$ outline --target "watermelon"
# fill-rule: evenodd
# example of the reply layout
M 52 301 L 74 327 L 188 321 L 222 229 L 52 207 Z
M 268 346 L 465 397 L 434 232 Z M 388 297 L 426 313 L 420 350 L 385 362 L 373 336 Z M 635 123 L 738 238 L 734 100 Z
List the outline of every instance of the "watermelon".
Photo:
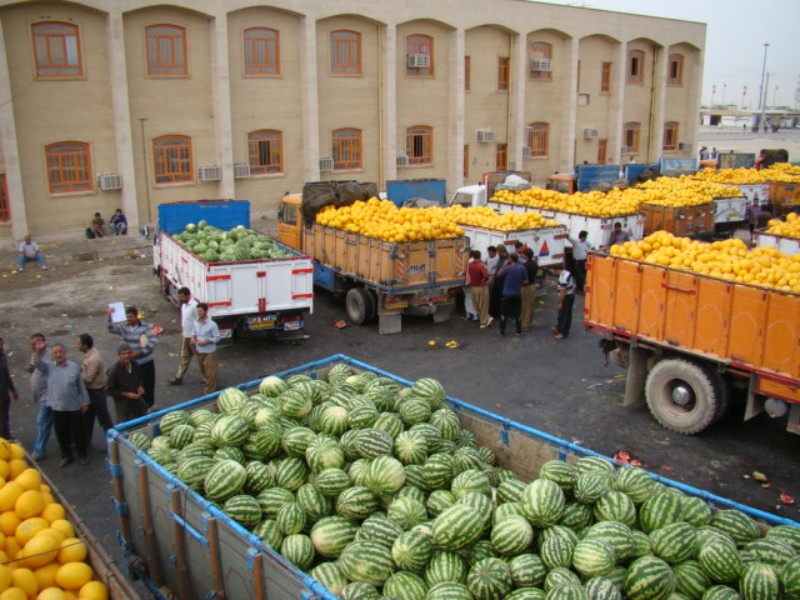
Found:
M 151 439 L 145 433 L 141 432 L 132 432 L 128 437 L 128 441 L 136 448 L 141 451 L 145 451 L 150 448 L 151 443 Z
M 736 590 L 728 586 L 722 585 L 716 585 L 707 589 L 702 596 L 702 600 L 740 600 L 742 598 Z
M 604 576 L 609 573 L 615 565 L 616 558 L 613 547 L 608 543 L 601 539 L 596 538 L 594 539 L 584 539 L 579 541 L 574 547 L 572 557 L 572 566 L 577 572 L 586 577 Z
M 585 582 L 584 587 L 588 600 L 622 600 L 622 596 L 619 590 L 612 580 L 605 577 L 592 577 Z
M 749 543 L 742 549 L 740 553 L 743 563 L 756 562 L 765 563 L 780 568 L 788 561 L 792 559 L 797 553 L 789 543 L 778 538 L 762 538 Z
M 319 431 L 330 435 L 339 436 L 347 430 L 349 426 L 349 414 L 346 408 L 334 405 L 325 408 L 321 413 L 319 417 Z
M 289 388 L 278 397 L 281 413 L 284 417 L 288 417 L 294 419 L 302 419 L 308 416 L 311 411 L 313 405 L 311 397 L 296 389 Z
M 381 595 L 374 586 L 365 582 L 358 581 L 348 583 L 342 590 L 340 596 L 341 600 L 381 600 Z
M 382 514 L 376 512 L 363 521 L 356 536 L 356 540 L 368 540 L 377 542 L 391 549 L 397 538 L 403 533 L 403 529 L 399 525 Z
M 520 554 L 509 561 L 509 566 L 511 573 L 514 586 L 518 588 L 525 587 L 539 587 L 543 584 L 547 571 L 543 562 L 539 556 L 535 554 Z
M 292 491 L 299 489 L 307 480 L 309 472 L 307 464 L 302 459 L 291 457 L 274 460 L 273 464 L 275 468 L 275 477 L 277 485 Z
M 480 454 L 476 448 L 470 447 L 458 447 L 453 453 L 456 470 L 460 472 L 471 469 L 481 469 L 484 464 Z
M 370 460 L 382 455 L 391 455 L 394 444 L 394 438 L 389 433 L 377 428 L 369 428 L 358 431 L 354 439 L 354 446 L 360 457 Z
M 311 428 L 300 426 L 296 426 L 283 431 L 281 439 L 281 446 L 286 454 L 291 457 L 300 458 L 305 458 L 306 452 L 318 435 Z
M 607 478 L 601 474 L 592 471 L 588 471 L 577 476 L 573 492 L 576 501 L 585 504 L 593 504 L 609 491 L 609 482 Z
M 428 377 L 417 379 L 410 389 L 414 396 L 427 400 L 432 410 L 436 410 L 440 409 L 444 406 L 445 394 L 444 388 L 440 382 L 435 379 Z
M 377 408 L 373 405 L 365 405 L 352 408 L 348 413 L 348 427 L 352 430 L 359 430 L 373 427 L 378 418 L 379 414 Z
M 278 511 L 275 520 L 283 534 L 286 535 L 296 534 L 302 532 L 306 526 L 307 517 L 305 512 L 298 502 L 286 502 Z
M 565 567 L 556 567 L 548 572 L 545 578 L 544 585 L 545 590 L 551 598 L 560 598 L 560 596 L 550 593 L 554 588 L 558 588 L 562 586 L 575 587 L 582 591 L 580 579 L 576 573 Z
M 428 519 L 427 510 L 424 503 L 412 497 L 396 497 L 389 506 L 387 512 L 388 518 L 396 522 L 404 530 L 408 530 Z
M 479 539 L 483 532 L 484 523 L 481 511 L 468 505 L 458 503 L 442 511 L 436 518 L 433 525 L 433 534 L 434 542 L 438 548 L 450 551 L 457 551 L 467 547 Z
M 457 414 L 448 408 L 442 408 L 432 413 L 429 422 L 438 429 L 442 438 L 450 441 L 454 441 L 458 438 L 461 426 Z
M 354 540 L 359 526 L 353 521 L 340 516 L 329 516 L 321 519 L 311 527 L 310 538 L 317 554 L 326 558 L 338 558 L 346 546 Z
M 711 585 L 711 581 L 701 568 L 698 562 L 690 560 L 673 566 L 673 572 L 676 582 L 676 591 L 690 598 L 701 598 L 703 594 Z
M 636 508 L 634 503 L 628 495 L 623 492 L 615 490 L 609 490 L 594 503 L 593 510 L 594 518 L 598 521 L 619 521 L 630 527 L 634 526 L 636 522 Z
M 214 424 L 211 434 L 211 443 L 217 447 L 228 446 L 240 446 L 245 442 L 250 432 L 246 421 L 240 417 L 233 415 L 222 415 Z
M 558 535 L 553 535 L 540 542 L 539 547 L 539 554 L 544 565 L 550 570 L 558 568 L 569 567 L 572 561 L 574 545 L 568 538 Z
M 399 600 L 424 600 L 428 587 L 420 576 L 414 573 L 407 571 L 398 571 L 389 577 L 384 584 L 383 589 L 384 596 L 398 599 Z
M 305 513 L 309 521 L 313 523 L 324 517 L 331 515 L 333 512 L 333 500 L 323 495 L 319 488 L 312 484 L 308 483 L 300 487 L 296 493 L 297 502 Z
M 277 423 L 270 422 L 261 426 L 260 428 L 250 434 L 242 447 L 245 454 L 251 454 L 253 460 L 265 461 L 275 457 L 279 454 L 281 449 L 282 430 L 281 426 Z
M 432 541 L 430 537 L 422 533 L 415 531 L 407 531 L 400 534 L 395 540 L 392 546 L 392 552 L 393 560 L 399 569 L 413 571 L 422 571 L 432 555 Z
M 394 454 L 404 465 L 413 464 L 423 464 L 426 460 L 428 456 L 428 443 L 426 438 L 418 432 L 405 431 L 398 434 L 394 441 Z
M 381 412 L 373 425 L 374 429 L 380 430 L 388 434 L 393 439 L 399 435 L 404 430 L 404 426 L 397 414 L 390 412 Z
M 740 557 L 736 549 L 726 542 L 722 541 L 713 541 L 706 544 L 698 553 L 697 559 L 704 572 L 714 581 L 721 583 L 726 583 L 733 582 L 739 577 L 742 566 Z
M 566 501 L 563 492 L 556 482 L 545 479 L 539 479 L 530 483 L 526 488 L 520 500 L 520 508 L 523 514 L 534 527 L 543 528 L 557 523 L 563 514 Z
M 710 524 L 728 534 L 734 539 L 738 547 L 742 547 L 748 543 L 760 537 L 758 526 L 754 520 L 748 515 L 736 509 L 719 510 L 713 514 Z
M 616 477 L 612 483 L 612 488 L 628 495 L 634 503 L 641 504 L 647 500 L 653 492 L 655 488 L 655 483 L 650 474 L 645 470 L 639 467 L 631 466 L 626 466 L 619 469 Z
M 497 494 L 501 502 L 519 502 L 526 487 L 526 484 L 516 479 L 509 478 L 504 480 L 497 485 Z
M 516 590 L 507 596 L 506 600 L 543 600 L 547 597 L 543 590 L 536 588 L 521 588 Z
M 453 479 L 455 466 L 453 457 L 444 453 L 438 453 L 430 456 L 422 467 L 422 477 L 427 487 L 432 490 L 445 488 L 449 488 Z
M 448 582 L 466 583 L 467 566 L 460 554 L 439 550 L 434 551 L 425 569 L 425 579 L 427 584 L 432 587 L 439 583 Z
M 242 494 L 233 496 L 226 500 L 222 508 L 225 513 L 235 521 L 247 529 L 252 529 L 261 521 L 262 515 L 259 503 L 255 498 L 249 495 Z
M 329 468 L 323 470 L 316 475 L 313 485 L 325 496 L 334 498 L 352 485 L 349 475 L 341 469 L 337 468 Z
M 345 462 L 345 454 L 339 444 L 333 441 L 320 444 L 312 444 L 306 451 L 306 460 L 313 473 L 318 473 L 330 468 L 340 468 L 344 466 Z
M 435 490 L 430 493 L 426 501 L 426 507 L 428 512 L 431 517 L 436 517 L 444 510 L 455 504 L 456 500 L 454 495 L 448 490 Z
M 247 474 L 245 467 L 233 460 L 223 460 L 216 463 L 208 472 L 204 481 L 204 488 L 206 497 L 211 500 L 218 501 L 223 501 L 239 493 L 243 488 L 246 482 Z
M 398 410 L 399 417 L 407 427 L 422 423 L 427 423 L 431 417 L 431 407 L 429 403 L 426 399 L 417 397 L 411 397 L 403 400 L 399 405 Z
M 696 533 L 694 527 L 683 521 L 679 521 L 650 532 L 653 553 L 669 563 L 674 564 L 682 562 L 688 559 L 693 555 L 696 542 Z
M 388 455 L 380 455 L 370 462 L 367 472 L 366 485 L 371 491 L 377 495 L 392 495 L 402 488 L 405 483 L 405 471 L 401 462 L 394 458 Z
M 470 493 L 477 493 L 490 495 L 492 489 L 487 477 L 482 472 L 475 469 L 468 469 L 455 476 L 451 484 L 451 491 L 457 500 Z
M 258 389 L 259 394 L 269 397 L 279 397 L 282 393 L 288 389 L 288 386 L 284 380 L 276 376 L 270 376 L 263 378 L 259 384 Z
M 159 433 L 163 436 L 169 436 L 172 430 L 177 426 L 190 424 L 190 416 L 185 410 L 177 409 L 166 414 L 159 419 L 158 428 Z
M 232 460 L 242 465 L 244 465 L 247 461 L 247 457 L 241 449 L 235 446 L 229 446 L 225 445 L 218 448 L 214 453 L 213 458 L 218 461 L 225 460 Z
M 348 581 L 335 562 L 327 562 L 319 565 L 310 571 L 309 575 L 315 580 L 321 584 L 333 594 L 340 595 L 345 586 L 348 584 Z
M 633 600 L 666 600 L 675 589 L 675 578 L 669 565 L 660 558 L 653 556 L 646 556 L 637 559 L 631 563 L 625 576 L 624 587 L 626 598 Z
M 399 490 L 395 496 L 395 498 L 410 498 L 424 504 L 428 495 L 424 491 L 417 487 L 412 485 L 407 484 Z
M 467 575 L 467 587 L 475 600 L 503 600 L 513 588 L 513 581 L 510 569 L 506 563 L 499 559 L 490 557 L 482 560 L 472 566 Z
M 301 534 L 294 534 L 285 537 L 280 547 L 280 553 L 288 560 L 302 570 L 307 570 L 313 562 L 315 553 L 313 544 L 308 536 Z
M 739 581 L 739 592 L 744 600 L 778 600 L 785 597 L 781 591 L 780 575 L 777 569 L 771 565 L 760 563 L 755 563 L 744 567 L 741 573 Z
M 390 549 L 380 543 L 368 540 L 358 540 L 352 542 L 345 547 L 339 557 L 338 563 L 341 570 L 350 581 L 362 581 L 380 587 L 391 575 L 395 568 Z
M 262 539 L 267 545 L 276 550 L 280 548 L 284 537 L 275 521 L 270 519 L 266 519 L 258 523 L 253 530 L 253 534 Z
M 235 414 L 241 406 L 245 405 L 249 400 L 247 395 L 241 390 L 237 388 L 232 387 L 225 389 L 221 392 L 219 394 L 216 401 L 219 412 L 225 415 Z
M 491 534 L 491 544 L 494 551 L 503 556 L 514 556 L 523 552 L 531 545 L 534 535 L 533 529 L 526 519 L 520 515 L 511 515 L 494 524 Z
M 653 494 L 641 505 L 639 513 L 640 528 L 646 533 L 659 529 L 680 520 L 681 512 L 681 498 L 673 493 L 667 491 Z
M 575 486 L 577 475 L 573 466 L 564 461 L 554 459 L 544 463 L 540 469 L 538 478 L 550 480 L 558 484 L 561 489 L 565 491 L 571 491 Z
M 203 490 L 203 484 L 207 475 L 210 470 L 216 463 L 215 459 L 205 456 L 191 456 L 180 461 L 176 475 L 188 486 L 199 491 Z
M 688 496 L 683 499 L 681 503 L 681 520 L 686 522 L 695 527 L 699 527 L 708 524 L 711 519 L 711 509 L 707 502 L 701 498 L 693 496 Z
M 766 533 L 765 537 L 769 539 L 776 538 L 783 540 L 790 544 L 799 555 L 800 553 L 800 528 L 786 525 L 778 525 L 770 528 Z
M 493 523 L 495 524 L 501 520 L 510 516 L 518 515 L 522 515 L 518 502 L 507 502 L 496 507 L 493 514 Z
M 372 492 L 367 488 L 360 486 L 353 486 L 341 492 L 336 501 L 336 512 L 340 515 L 353 520 L 361 521 L 365 519 L 378 508 L 378 503 Z

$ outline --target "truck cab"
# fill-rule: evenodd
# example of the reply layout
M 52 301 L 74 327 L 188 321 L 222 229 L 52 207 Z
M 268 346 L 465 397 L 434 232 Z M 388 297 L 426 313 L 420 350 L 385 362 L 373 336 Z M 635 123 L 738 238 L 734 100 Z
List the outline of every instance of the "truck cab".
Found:
M 467 207 L 486 206 L 486 186 L 482 184 L 475 184 L 458 188 L 449 200 L 448 205 L 461 205 Z
M 296 250 L 302 249 L 302 220 L 303 218 L 301 208 L 302 202 L 302 198 L 300 194 L 287 194 L 282 198 L 278 214 L 278 238 L 279 242 Z

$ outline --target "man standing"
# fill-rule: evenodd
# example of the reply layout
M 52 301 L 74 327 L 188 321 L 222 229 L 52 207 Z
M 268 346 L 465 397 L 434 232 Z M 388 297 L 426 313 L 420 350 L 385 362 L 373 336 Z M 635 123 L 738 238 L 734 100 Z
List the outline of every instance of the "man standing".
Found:
M 622 224 L 619 222 L 615 222 L 613 231 L 611 235 L 611 245 L 621 245 L 628 241 L 631 239 L 630 234 L 622 229 Z
M 77 349 L 85 355 L 80 368 L 82 377 L 90 399 L 90 407 L 84 414 L 86 430 L 86 443 L 87 447 L 91 446 L 95 417 L 105 432 L 112 428 L 113 424 L 108 409 L 105 387 L 106 383 L 106 373 L 99 351 L 95 349 L 92 336 L 87 333 L 83 333 L 78 338 L 76 343 Z
M 520 257 L 515 253 L 511 253 L 507 260 L 498 273 L 498 277 L 502 278 L 501 318 L 500 327 L 500 334 L 505 335 L 507 320 L 514 318 L 516 327 L 516 335 L 521 335 L 521 321 L 520 316 L 522 287 L 529 283 L 527 273 L 524 267 L 518 263 Z
M 576 287 L 578 292 L 583 293 L 586 274 L 586 266 L 587 254 L 591 247 L 587 240 L 588 232 L 584 230 L 580 231 L 577 239 L 570 237 L 568 238 L 572 245 L 572 253 L 575 266 L 575 273 Z
M 565 269 L 560 273 L 558 282 L 559 294 L 557 325 L 551 328 L 554 340 L 563 340 L 568 337 L 571 325 L 576 286 L 575 279 L 569 271 Z
M 38 403 L 37 420 L 36 419 L 37 434 L 32 457 L 34 461 L 38 462 L 46 459 L 46 450 L 53 424 L 53 417 L 51 408 L 47 405 L 47 379 L 45 375 L 34 367 L 34 361 L 38 359 L 49 361 L 53 359 L 50 349 L 47 345 L 45 335 L 37 332 L 30 336 L 29 341 L 32 352 L 31 358 L 26 370 L 30 375 L 30 384 L 31 396 L 34 403 Z
M 522 265 L 526 271 L 528 282 L 522 286 L 521 303 L 521 325 L 523 330 L 528 331 L 532 329 L 535 303 L 535 283 L 538 272 L 538 263 L 531 248 L 525 248 L 524 255 L 526 260 Z
M 88 409 L 91 403 L 77 364 L 67 360 L 65 347 L 61 344 L 54 344 L 52 351 L 53 361 L 35 359 L 34 366 L 47 377 L 48 404 L 53 412 L 53 423 L 62 458 L 58 467 L 65 467 L 73 462 L 73 446 L 82 465 L 90 463 L 86 451 L 85 425 L 83 415 Z
M 502 267 L 506 264 L 509 259 L 509 255 L 506 248 L 503 244 L 499 244 L 496 248 L 497 252 L 497 269 L 494 274 L 490 271 L 492 278 L 490 293 L 490 299 L 489 314 L 496 318 L 500 317 L 502 312 L 501 301 L 503 294 L 503 278 Z
M 488 286 L 489 278 L 489 273 L 487 268 L 481 260 L 481 253 L 478 249 L 471 252 L 472 259 L 468 266 L 468 271 L 470 279 L 471 285 L 472 298 L 476 313 L 480 322 L 480 328 L 487 328 L 494 319 L 488 314 L 489 292 Z
M 131 351 L 131 357 L 139 367 L 144 388 L 144 399 L 149 409 L 155 404 L 155 380 L 156 376 L 154 358 L 154 349 L 159 345 L 151 326 L 139 319 L 137 307 L 130 306 L 125 309 L 127 322 L 123 324 L 112 324 L 111 317 L 113 310 L 109 307 L 107 328 L 110 333 L 120 335 Z
M 37 261 L 40 266 L 43 270 L 47 270 L 44 257 L 39 251 L 38 243 L 32 241 L 30 234 L 26 234 L 24 237 L 24 241 L 19 245 L 19 255 L 17 261 L 17 267 L 20 272 L 24 271 L 24 266 L 27 261 Z
M 122 423 L 144 416 L 147 412 L 147 406 L 143 398 L 145 391 L 141 380 L 139 366 L 132 361 L 132 354 L 127 344 L 122 344 L 118 350 L 118 361 L 109 370 L 107 380 L 107 392 L 114 399 L 116 421 Z
M 7 358 L 4 352 L 4 341 L 0 337 L 0 436 L 8 440 L 12 439 L 10 429 L 10 404 L 11 400 L 17 401 L 19 397 L 8 366 Z
M 190 290 L 186 287 L 181 287 L 177 294 L 180 301 L 181 315 L 181 322 L 182 336 L 179 349 L 179 363 L 178 370 L 174 378 L 169 380 L 170 385 L 182 385 L 184 376 L 190 365 L 194 353 L 190 343 L 192 338 L 195 324 L 197 320 L 197 314 L 196 310 L 197 302 L 192 296 Z
M 196 353 L 200 369 L 204 379 L 205 386 L 204 393 L 209 394 L 216 391 L 218 382 L 218 367 L 216 346 L 219 341 L 219 330 L 217 324 L 208 317 L 208 304 L 199 302 L 196 307 L 197 317 L 191 342 Z

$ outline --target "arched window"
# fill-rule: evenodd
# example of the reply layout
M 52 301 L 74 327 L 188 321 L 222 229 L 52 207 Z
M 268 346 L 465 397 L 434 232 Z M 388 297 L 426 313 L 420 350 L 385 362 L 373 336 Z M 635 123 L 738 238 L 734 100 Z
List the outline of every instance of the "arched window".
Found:
M 529 66 L 530 78 L 536 80 L 552 80 L 552 61 L 553 53 L 552 44 L 545 42 L 531 42 L 529 48 L 529 56 L 530 62 Z
M 155 184 L 168 184 L 190 182 L 194 181 L 193 161 L 191 147 L 191 138 L 187 136 L 175 135 L 170 135 L 154 138 L 152 144 Z
M 153 76 L 181 76 L 188 75 L 187 42 L 186 29 L 180 26 L 165 24 L 146 26 L 147 68 L 147 74 Z
M 665 123 L 664 127 L 663 148 L 664 151 L 674 151 L 678 149 L 679 123 L 672 121 Z
M 644 81 L 644 69 L 645 53 L 640 50 L 631 50 L 628 54 L 628 61 L 627 82 L 633 84 L 642 84 Z
M 409 165 L 428 165 L 433 164 L 433 128 L 429 126 L 419 125 L 407 128 L 406 133 L 406 153 L 409 158 Z
M 409 35 L 406 39 L 406 72 L 409 75 L 426 76 L 433 76 L 434 70 L 433 37 L 422 34 Z
M 358 75 L 362 73 L 361 56 L 361 33 L 355 31 L 343 30 L 338 30 L 330 32 L 330 68 L 332 74 Z
M 270 28 L 257 27 L 244 30 L 244 51 L 245 75 L 255 76 L 262 75 L 275 75 L 280 74 L 280 39 L 278 31 Z
M 70 141 L 51 144 L 45 147 L 49 190 L 51 194 L 93 191 L 90 150 L 88 143 Z
M 83 75 L 80 47 L 79 28 L 73 24 L 58 22 L 43 22 L 31 25 L 32 31 L 36 71 L 37 77 L 60 77 L 79 76 Z
M 683 73 L 684 57 L 680 54 L 670 54 L 668 62 L 668 85 L 681 86 L 683 81 Z
M 549 124 L 544 122 L 533 122 L 528 127 L 528 144 L 530 148 L 530 157 L 547 157 L 549 152 Z
M 279 174 L 283 172 L 283 161 L 282 132 L 275 130 L 261 130 L 248 133 L 248 158 L 251 175 Z
M 353 128 L 345 128 L 332 131 L 332 156 L 334 163 L 334 170 L 350 170 L 362 168 L 362 130 Z
M 623 138 L 625 145 L 627 148 L 627 154 L 635 154 L 639 152 L 640 136 L 641 124 L 638 122 L 627 122 L 624 126 Z

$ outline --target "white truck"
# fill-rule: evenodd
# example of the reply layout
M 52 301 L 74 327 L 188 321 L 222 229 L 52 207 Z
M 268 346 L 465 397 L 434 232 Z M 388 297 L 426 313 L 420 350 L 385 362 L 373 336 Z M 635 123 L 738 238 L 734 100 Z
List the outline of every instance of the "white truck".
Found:
M 283 245 L 284 257 L 236 261 L 210 262 L 195 254 L 173 236 L 183 230 L 187 224 L 206 220 L 208 224 L 223 230 L 250 226 L 250 203 L 246 201 L 198 201 L 159 205 L 158 229 L 154 238 L 154 270 L 159 279 L 162 291 L 173 303 L 178 303 L 177 292 L 182 287 L 188 287 L 194 298 L 209 305 L 209 314 L 219 326 L 221 337 L 245 336 L 302 337 L 307 315 L 313 313 L 313 263 L 311 258 Z
M 764 247 L 775 248 L 785 255 L 792 256 L 800 253 L 800 238 L 774 234 L 767 233 L 767 230 L 758 230 L 754 232 L 755 240 L 755 246 L 760 247 Z
M 531 248 L 540 268 L 549 268 L 563 265 L 565 256 L 565 243 L 567 239 L 567 232 L 563 226 L 554 226 L 532 229 L 508 230 L 498 230 L 459 223 L 459 225 L 464 231 L 471 249 L 480 250 L 483 258 L 487 256 L 487 247 L 501 244 L 505 245 L 509 252 L 513 252 L 515 243 L 520 242 Z

